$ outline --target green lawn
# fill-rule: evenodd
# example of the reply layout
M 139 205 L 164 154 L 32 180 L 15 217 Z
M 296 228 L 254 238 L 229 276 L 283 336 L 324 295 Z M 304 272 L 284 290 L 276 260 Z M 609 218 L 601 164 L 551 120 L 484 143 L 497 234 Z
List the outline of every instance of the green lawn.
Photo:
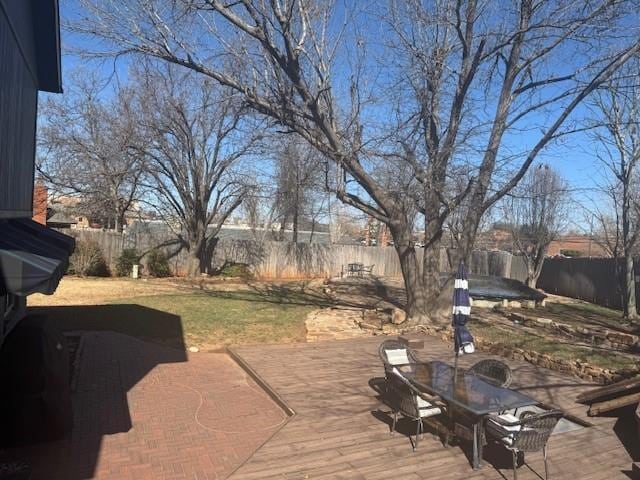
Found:
M 230 344 L 295 342 L 307 340 L 304 321 L 308 313 L 319 307 L 319 299 L 303 293 L 287 295 L 279 289 L 275 291 L 211 292 L 191 292 L 177 291 L 129 297 L 122 293 L 119 297 L 113 295 L 96 304 L 76 305 L 38 305 L 30 307 L 31 313 L 48 315 L 63 331 L 113 331 L 156 342 L 181 348 L 188 346 L 211 347 Z
M 617 330 L 627 330 L 631 332 L 634 329 L 627 319 L 622 318 L 622 312 L 586 302 L 579 302 L 567 304 L 550 302 L 544 308 L 545 311 L 559 317 L 558 321 L 584 326 L 592 325 Z
M 245 292 L 238 298 L 231 296 L 220 296 L 202 293 L 149 296 L 126 299 L 127 304 L 132 304 L 179 317 L 185 342 L 189 345 L 207 345 L 304 341 L 306 334 L 304 322 L 307 314 L 317 307 L 312 305 L 286 302 L 256 294 Z

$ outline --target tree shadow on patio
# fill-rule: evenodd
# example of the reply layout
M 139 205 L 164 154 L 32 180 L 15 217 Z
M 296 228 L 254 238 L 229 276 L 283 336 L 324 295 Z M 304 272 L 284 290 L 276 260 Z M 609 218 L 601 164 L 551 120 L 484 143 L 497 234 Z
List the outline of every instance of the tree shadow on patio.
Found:
M 130 431 L 132 423 L 127 396 L 131 389 L 160 364 L 183 362 L 187 361 L 180 316 L 136 305 L 99 305 L 95 306 L 72 306 L 32 308 L 29 312 L 49 316 L 63 332 L 83 331 L 72 395 L 74 426 L 70 434 L 60 440 L 7 450 L 11 457 L 24 459 L 33 466 L 33 480 L 44 479 L 76 480 L 94 477 L 104 437 Z

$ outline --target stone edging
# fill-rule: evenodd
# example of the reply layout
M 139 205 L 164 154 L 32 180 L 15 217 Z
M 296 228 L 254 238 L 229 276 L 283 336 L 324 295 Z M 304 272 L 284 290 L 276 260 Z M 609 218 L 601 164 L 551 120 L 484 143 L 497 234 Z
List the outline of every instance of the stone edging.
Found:
M 525 361 L 534 365 L 553 370 L 571 374 L 586 380 L 602 384 L 606 384 L 633 377 L 639 374 L 639 370 L 626 369 L 622 370 L 615 370 L 603 369 L 578 360 L 564 360 L 556 359 L 547 354 L 507 346 L 498 342 L 491 342 L 475 334 L 475 344 L 480 349 L 496 355 L 511 359 Z M 451 342 L 451 331 L 449 327 L 418 326 L 418 330 L 430 336 L 435 336 L 444 341 Z
M 530 316 L 514 312 L 506 312 L 501 309 L 493 309 L 498 313 L 513 321 L 515 321 L 527 326 L 547 329 L 564 336 L 575 337 L 579 337 L 596 345 L 601 345 L 605 344 L 623 351 L 637 351 L 640 347 L 640 336 L 622 332 L 618 332 L 607 329 L 600 330 L 596 330 L 585 327 L 575 326 L 565 323 L 558 322 L 542 317 Z

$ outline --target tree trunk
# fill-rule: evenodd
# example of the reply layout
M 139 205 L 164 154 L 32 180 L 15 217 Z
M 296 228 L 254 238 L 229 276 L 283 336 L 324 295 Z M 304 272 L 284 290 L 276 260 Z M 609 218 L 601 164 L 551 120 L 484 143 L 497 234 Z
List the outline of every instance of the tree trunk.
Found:
M 118 233 L 122 233 L 124 228 L 125 220 L 125 212 L 120 209 L 117 209 L 115 217 L 115 231 Z
M 292 238 L 292 242 L 296 244 L 298 243 L 298 226 L 299 214 L 297 202 L 297 198 L 296 201 L 296 205 L 294 205 L 293 216 L 293 223 L 292 230 L 293 228 Z
M 398 226 L 390 228 L 394 241 L 394 246 L 398 255 L 404 282 L 407 300 L 405 308 L 407 315 L 407 324 L 413 326 L 431 323 L 429 313 L 429 305 L 426 288 L 420 270 L 420 266 L 414 245 L 411 239 L 412 234 L 411 227 L 405 221 Z
M 197 252 L 193 250 L 194 251 L 189 251 L 189 253 L 186 264 L 186 273 L 189 278 L 194 278 L 199 276 L 201 272 L 200 269 L 200 260 L 199 256 Z
M 206 234 L 207 230 L 205 225 L 203 223 L 199 222 L 187 236 L 189 244 L 188 247 L 189 254 L 187 260 L 187 276 L 191 278 L 198 277 L 203 273 L 207 273 L 207 260 L 206 249 L 207 243 Z
M 637 319 L 638 315 L 636 306 L 635 283 L 634 264 L 633 257 L 627 254 L 625 257 L 624 286 L 624 298 L 623 313 L 625 318 L 633 319 Z
M 440 254 L 442 230 L 442 225 L 437 221 L 432 221 L 427 224 L 425 228 L 425 245 L 423 251 L 422 278 L 426 297 L 431 306 L 435 305 L 437 299 L 441 293 L 442 289 L 440 274 Z
M 315 232 L 316 221 L 314 217 L 312 220 L 310 234 L 309 239 L 309 241 L 310 245 L 313 241 L 313 237 Z
M 535 289 L 536 287 L 537 282 L 537 278 L 533 272 L 528 272 L 528 274 L 525 283 L 528 287 Z

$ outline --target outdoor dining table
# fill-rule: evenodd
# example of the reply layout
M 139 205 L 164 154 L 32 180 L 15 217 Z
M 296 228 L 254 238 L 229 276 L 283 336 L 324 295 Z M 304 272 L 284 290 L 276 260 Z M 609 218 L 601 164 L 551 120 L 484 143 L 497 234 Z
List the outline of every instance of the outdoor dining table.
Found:
M 347 276 L 362 276 L 364 268 L 364 264 L 362 263 L 355 262 L 353 263 L 349 263 L 347 266 Z
M 519 392 L 506 388 L 491 385 L 475 375 L 460 368 L 456 371 L 453 366 L 441 361 L 430 362 L 405 365 L 400 368 L 402 375 L 409 380 L 418 388 L 428 393 L 437 395 L 448 404 L 450 410 L 453 406 L 467 414 L 473 420 L 473 469 L 481 469 L 483 429 L 483 419 L 487 415 L 538 404 L 538 401 Z

